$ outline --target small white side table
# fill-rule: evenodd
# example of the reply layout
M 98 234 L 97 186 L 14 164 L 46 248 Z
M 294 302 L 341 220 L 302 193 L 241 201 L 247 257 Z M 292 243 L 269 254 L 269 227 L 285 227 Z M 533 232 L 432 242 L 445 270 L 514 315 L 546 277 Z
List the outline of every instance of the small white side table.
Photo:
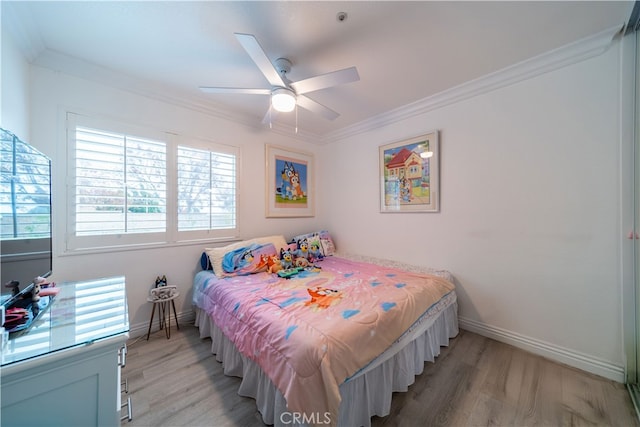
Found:
M 170 337 L 170 328 L 171 310 L 172 308 L 177 329 L 179 330 L 179 327 L 175 305 L 175 300 L 180 294 L 173 286 L 174 290 L 170 294 L 157 296 L 152 293 L 147 299 L 148 302 L 153 303 L 153 306 L 146 340 L 149 340 L 152 325 L 156 308 L 158 305 L 158 316 L 159 328 L 160 330 L 164 329 L 168 340 Z M 163 288 L 171 289 L 168 286 Z M 154 288 L 158 290 L 162 288 Z

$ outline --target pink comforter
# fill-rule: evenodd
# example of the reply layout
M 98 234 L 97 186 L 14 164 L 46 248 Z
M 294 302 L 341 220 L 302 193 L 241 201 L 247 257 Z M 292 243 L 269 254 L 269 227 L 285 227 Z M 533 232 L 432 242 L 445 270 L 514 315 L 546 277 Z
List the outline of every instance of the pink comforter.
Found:
M 329 257 L 318 264 L 322 270 L 313 272 L 305 271 L 290 279 L 285 279 L 266 273 L 223 279 L 211 278 L 205 285 L 205 298 L 198 304 L 210 315 L 221 330 L 236 346 L 241 353 L 255 361 L 284 395 L 289 410 L 325 420 L 336 420 L 340 401 L 339 385 L 369 363 L 390 346 L 424 313 L 441 298 L 455 289 L 451 282 L 436 276 L 412 273 L 334 257 Z

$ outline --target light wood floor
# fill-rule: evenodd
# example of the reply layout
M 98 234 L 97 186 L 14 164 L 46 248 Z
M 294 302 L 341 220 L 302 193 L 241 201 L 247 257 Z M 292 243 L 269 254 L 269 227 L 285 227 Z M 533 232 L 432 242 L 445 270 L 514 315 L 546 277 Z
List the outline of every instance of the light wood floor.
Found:
M 442 351 L 435 364 L 426 362 L 425 370 L 407 392 L 394 394 L 390 416 L 372 417 L 372 426 L 595 426 L 640 426 L 624 385 L 553 362 L 502 343 L 463 330 Z M 198 328 L 184 323 L 179 331 L 172 327 L 170 340 L 166 339 L 163 330 L 153 334 L 147 342 L 145 337 L 129 340 L 127 363 L 122 377 L 128 377 L 129 393 L 133 402 L 133 422 L 123 422 L 122 426 L 178 426 L 185 427 L 208 426 L 264 426 L 253 399 L 237 396 L 240 379 L 223 375 L 221 365 L 210 352 L 211 339 L 200 339 Z

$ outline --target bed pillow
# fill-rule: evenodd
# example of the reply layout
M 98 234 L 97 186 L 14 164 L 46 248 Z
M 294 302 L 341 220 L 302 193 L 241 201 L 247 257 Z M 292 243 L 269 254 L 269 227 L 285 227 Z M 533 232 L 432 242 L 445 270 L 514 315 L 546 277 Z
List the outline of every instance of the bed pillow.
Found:
M 223 274 L 227 277 L 252 274 L 265 271 L 267 270 L 268 260 L 277 254 L 275 246 L 271 243 L 261 244 L 253 243 L 253 244 L 230 251 L 223 256 L 222 263 Z
M 333 241 L 328 231 L 326 230 L 321 230 L 321 231 L 304 234 L 293 237 L 293 242 L 297 242 L 306 238 L 310 249 L 313 245 L 317 245 L 320 251 L 322 256 L 330 256 L 334 255 L 335 251 L 335 246 Z
M 209 248 L 205 248 L 205 252 L 208 257 L 215 275 L 221 278 L 226 276 L 222 267 L 222 261 L 225 254 L 232 251 L 240 248 L 249 246 L 252 244 L 265 244 L 272 243 L 279 254 L 280 249 L 286 247 L 287 245 L 286 239 L 281 235 L 274 235 L 272 236 L 262 237 L 234 243 L 221 247 Z

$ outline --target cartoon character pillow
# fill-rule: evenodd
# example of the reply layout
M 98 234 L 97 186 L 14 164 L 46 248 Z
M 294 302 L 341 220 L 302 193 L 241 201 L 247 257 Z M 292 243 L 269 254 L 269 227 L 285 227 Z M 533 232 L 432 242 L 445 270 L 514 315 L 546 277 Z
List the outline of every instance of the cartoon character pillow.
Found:
M 332 256 L 335 252 L 335 245 L 328 231 L 326 230 L 319 231 L 300 235 L 293 237 L 293 242 L 302 241 L 306 239 L 309 250 L 313 251 L 312 258 L 315 261 L 327 256 Z
M 287 243 L 283 235 L 274 235 L 272 236 L 268 236 L 251 239 L 233 243 L 221 247 L 205 248 L 205 252 L 207 255 L 210 266 L 216 276 L 221 278 L 226 276 L 225 272 L 222 267 L 222 259 L 227 253 L 239 248 L 249 246 L 253 244 L 258 244 L 263 245 L 269 243 L 273 244 L 278 252 L 279 253 L 280 248 L 287 246 Z
M 324 230 L 318 232 L 320 242 L 322 247 L 322 251 L 324 256 L 330 256 L 334 255 L 336 250 L 335 245 L 331 236 L 328 231 Z
M 228 252 L 223 256 L 222 263 L 223 273 L 225 277 L 252 274 L 267 270 L 269 258 L 277 254 L 276 247 L 272 243 L 262 244 L 255 243 L 248 246 L 241 247 Z

